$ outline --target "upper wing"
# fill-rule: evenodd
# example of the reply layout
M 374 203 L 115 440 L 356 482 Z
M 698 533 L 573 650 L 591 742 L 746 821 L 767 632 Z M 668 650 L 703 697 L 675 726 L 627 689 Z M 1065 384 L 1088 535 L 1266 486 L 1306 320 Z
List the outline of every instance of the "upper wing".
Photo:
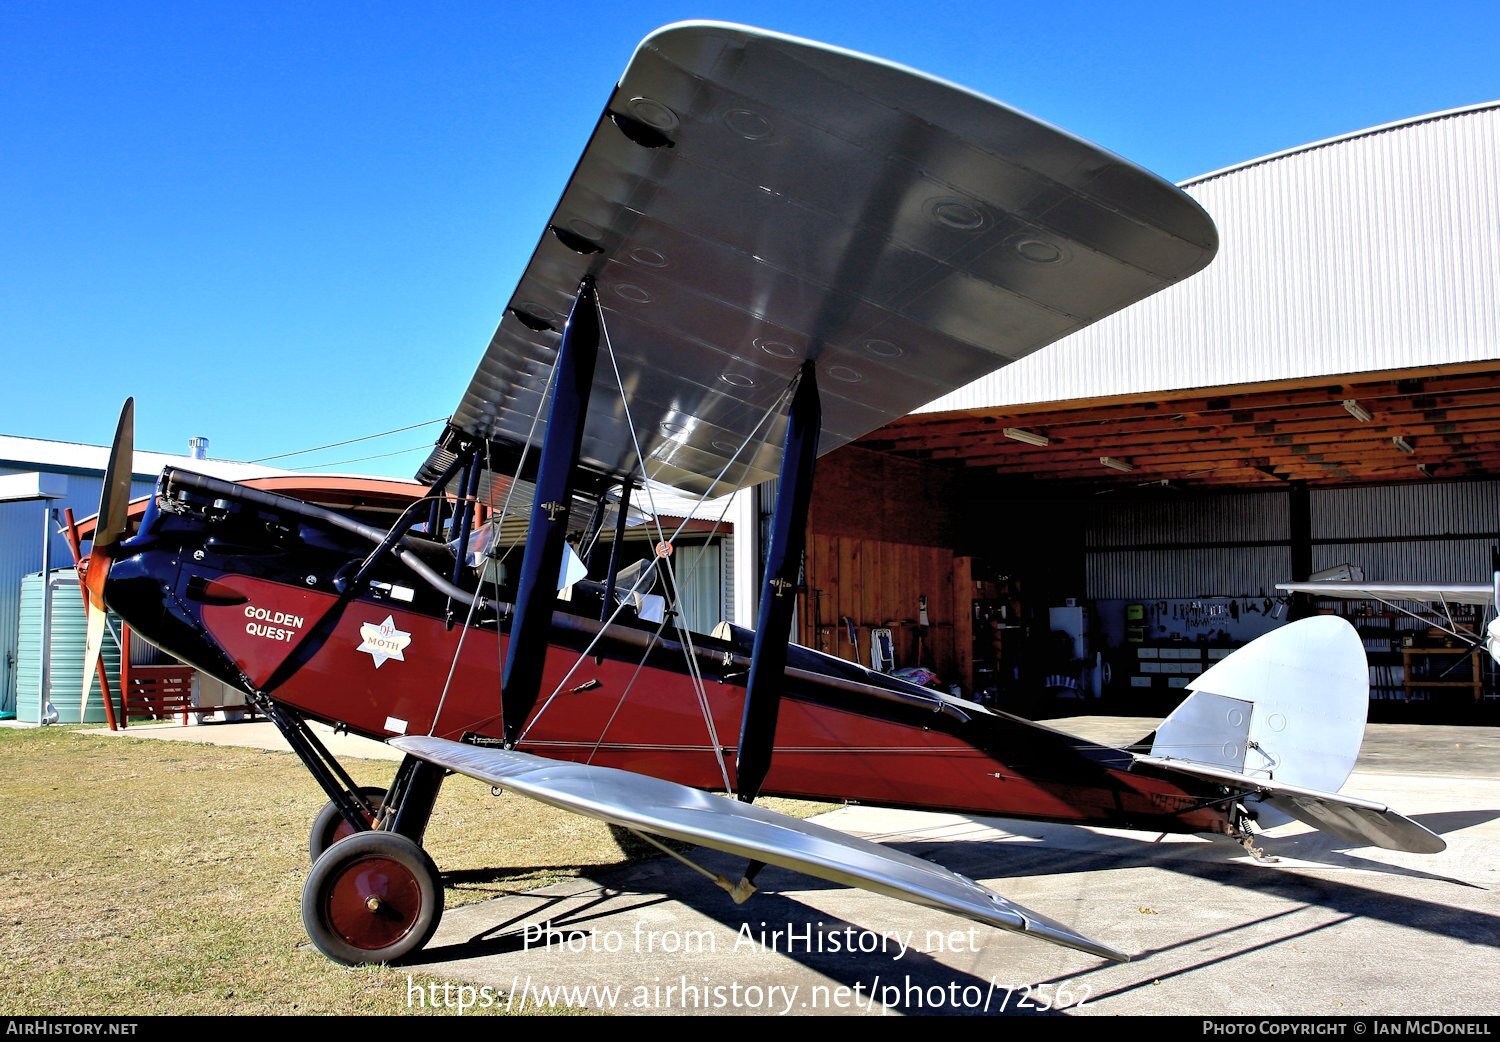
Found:
M 1350 599 L 1399 600 L 1440 603 L 1458 603 L 1482 605 L 1500 605 L 1500 573 L 1496 573 L 1496 581 L 1490 584 L 1478 583 L 1361 583 L 1339 580 L 1277 584 L 1277 589 L 1292 593 L 1303 593 L 1318 596 Z
M 895 65 L 810 42 L 732 25 L 687 22 L 658 31 L 640 45 L 615 91 L 452 420 L 460 431 L 515 443 L 526 439 L 580 278 L 596 277 L 607 331 L 651 478 L 694 493 L 702 493 L 748 437 L 752 443 L 725 475 L 721 493 L 775 476 L 781 417 L 751 434 L 806 359 L 817 359 L 823 402 L 822 452 L 831 449 L 1197 271 L 1217 250 L 1217 230 L 1196 203 L 1173 186 L 1112 154 L 987 98 Z M 606 474 L 631 473 L 636 459 L 613 364 L 600 358 L 582 465 Z M 418 475 L 430 481 L 452 454 L 440 447 Z
M 656 835 L 705 846 L 952 913 L 1002 929 L 1024 933 L 1112 960 L 1127 961 L 1127 956 L 1003 898 L 967 878 L 928 861 L 811 823 L 682 785 L 626 771 L 567 762 L 501 749 L 480 747 L 429 737 L 393 738 L 389 744 L 420 759 L 566 810 Z

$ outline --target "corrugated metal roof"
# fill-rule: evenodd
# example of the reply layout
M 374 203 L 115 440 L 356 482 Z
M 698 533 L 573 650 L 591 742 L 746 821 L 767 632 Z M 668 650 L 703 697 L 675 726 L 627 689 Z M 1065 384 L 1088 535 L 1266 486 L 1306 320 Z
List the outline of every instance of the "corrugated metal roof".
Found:
M 733 497 L 745 493 L 741 491 L 699 502 L 699 497 L 684 495 L 661 486 L 654 486 L 650 497 L 643 491 L 637 491 L 633 497 L 633 506 L 649 513 L 653 507 L 659 516 L 714 521 L 722 517 L 724 522 L 721 531 L 731 531 L 735 508 Z
M 1221 168 L 1189 179 L 1180 183 L 1178 187 L 1187 188 L 1208 180 L 1288 157 L 1296 154 L 1343 143 L 1358 138 L 1382 133 L 1454 116 L 1464 115 L 1500 107 L 1500 100 L 1458 107 L 1429 114 L 1406 118 L 1368 128 L 1334 136 Z
M 1500 255 L 1495 233 L 1500 224 L 1500 101 L 1379 127 L 1271 156 L 1189 181 L 1183 187 L 1210 212 L 1221 230 L 1220 256 L 1203 273 L 926 406 L 920 412 L 959 410 L 1487 360 L 1500 357 Z
M 110 447 L 0 435 L 0 470 L 17 471 L 34 469 L 102 473 L 107 467 Z M 239 480 L 288 474 L 286 470 L 261 465 L 214 459 L 197 459 L 193 457 L 137 450 L 134 455 L 133 473 L 136 478 L 151 480 L 166 466 L 177 466 L 227 480 Z

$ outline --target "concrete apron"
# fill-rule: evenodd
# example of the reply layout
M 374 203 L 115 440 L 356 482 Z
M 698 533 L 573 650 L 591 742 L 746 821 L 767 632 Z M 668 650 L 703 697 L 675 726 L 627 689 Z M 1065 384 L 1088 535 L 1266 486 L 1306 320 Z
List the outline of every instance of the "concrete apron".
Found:
M 435 939 L 409 966 L 451 986 L 407 991 L 410 1006 L 506 1003 L 515 1011 L 555 1002 L 619 1013 L 958 1013 L 1012 1015 L 1099 1014 L 1486 1014 L 1500 1008 L 1500 734 L 1490 729 L 1372 725 L 1348 793 L 1384 801 L 1446 836 L 1450 847 L 1439 855 L 1411 855 L 1346 845 L 1296 823 L 1268 832 L 1262 845 L 1278 862 L 1258 863 L 1229 841 L 859 807 L 843 808 L 818 819 L 827 825 L 890 843 L 980 880 L 1004 896 L 1135 956 L 1124 966 L 886 898 L 768 867 L 758 878 L 760 892 L 741 907 L 699 874 L 667 857 L 448 911 Z M 1077 718 L 1055 725 L 1102 741 L 1146 734 L 1152 722 Z M 738 879 L 741 863 L 698 849 L 687 853 L 715 872 Z M 227 738 L 251 725 L 174 729 L 201 741 Z

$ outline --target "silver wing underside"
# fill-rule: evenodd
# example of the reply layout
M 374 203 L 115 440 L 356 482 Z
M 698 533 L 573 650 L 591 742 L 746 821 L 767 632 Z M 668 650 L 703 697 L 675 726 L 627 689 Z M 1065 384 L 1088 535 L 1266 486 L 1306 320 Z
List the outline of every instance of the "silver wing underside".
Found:
M 1217 230 L 1196 203 L 1169 183 L 1087 142 L 984 97 L 889 63 L 794 38 L 718 23 L 684 23 L 658 31 L 640 45 L 613 95 L 452 420 L 456 428 L 513 443 L 527 439 L 570 306 L 583 275 L 597 278 L 606 327 L 652 479 L 701 494 L 747 438 L 751 445 L 729 468 L 719 493 L 774 477 L 784 424 L 780 416 L 751 435 L 805 360 L 816 360 L 824 407 L 820 451 L 829 451 L 939 396 L 1192 274 L 1208 263 L 1217 248 Z M 613 365 L 600 357 L 582 464 L 606 474 L 631 473 L 636 459 Z M 438 449 L 418 476 L 430 481 L 450 455 Z
M 1389 601 L 1400 600 L 1427 603 L 1443 603 L 1489 605 L 1500 603 L 1500 574 L 1496 583 L 1372 583 L 1328 580 L 1324 581 L 1277 584 L 1277 590 L 1334 598 Z
M 701 845 L 961 916 L 977 922 L 1025 934 L 1112 960 L 1127 961 L 1127 956 L 995 894 L 974 881 L 925 860 L 809 822 L 663 780 L 621 770 L 584 765 L 493 748 L 478 747 L 436 738 L 411 736 L 392 739 L 389 744 L 420 759 L 568 811 L 658 836 Z

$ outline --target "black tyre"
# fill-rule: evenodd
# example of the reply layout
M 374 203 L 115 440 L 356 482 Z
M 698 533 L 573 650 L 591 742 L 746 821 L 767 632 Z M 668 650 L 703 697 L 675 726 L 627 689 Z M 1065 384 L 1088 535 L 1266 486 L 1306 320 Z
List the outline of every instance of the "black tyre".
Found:
M 301 909 L 304 926 L 314 945 L 328 958 L 346 965 L 377 964 L 393 962 L 423 947 L 437 928 L 443 911 L 443 890 L 439 872 L 429 855 L 413 841 L 396 833 L 372 831 L 356 834 L 333 845 L 316 861 L 304 885 Z
M 316 862 L 321 855 L 336 842 L 356 834 L 355 830 L 349 825 L 333 802 L 329 801 L 317 815 L 310 830 L 308 843 L 310 862 Z M 388 791 L 384 788 L 372 786 L 361 786 L 358 791 L 374 810 L 374 817 L 371 821 L 371 827 L 378 818 Z

